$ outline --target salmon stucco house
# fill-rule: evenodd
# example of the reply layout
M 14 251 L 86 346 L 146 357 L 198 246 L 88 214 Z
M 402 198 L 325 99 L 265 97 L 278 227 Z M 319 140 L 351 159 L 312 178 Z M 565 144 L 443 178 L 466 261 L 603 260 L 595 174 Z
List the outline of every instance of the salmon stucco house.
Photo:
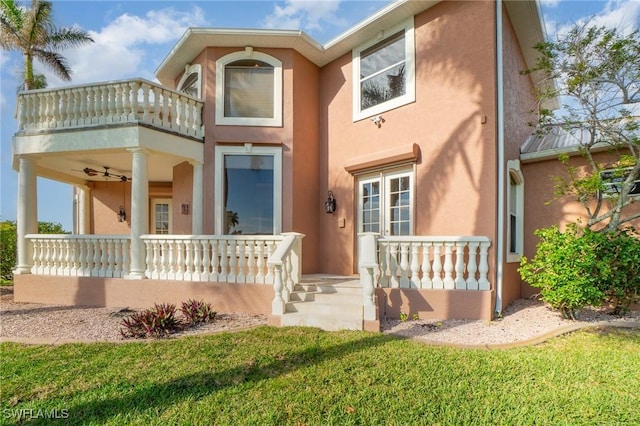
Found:
M 377 330 L 381 318 L 417 314 L 421 318 L 489 319 L 523 294 L 517 263 L 525 247 L 524 175 L 519 152 L 531 131 L 534 79 L 519 72 L 535 63 L 534 43 L 544 40 L 540 12 L 535 1 L 466 1 L 397 0 L 324 46 L 300 31 L 189 28 L 155 72 L 159 83 L 135 79 L 20 92 L 16 111 L 19 128 L 13 139 L 13 166 L 19 174 L 18 230 L 18 262 L 15 273 L 15 301 L 86 305 L 148 307 L 155 302 L 178 302 L 192 298 L 208 299 L 218 310 L 268 314 L 274 323 Z M 74 185 L 74 229 L 71 235 L 37 235 L 36 177 L 42 176 Z

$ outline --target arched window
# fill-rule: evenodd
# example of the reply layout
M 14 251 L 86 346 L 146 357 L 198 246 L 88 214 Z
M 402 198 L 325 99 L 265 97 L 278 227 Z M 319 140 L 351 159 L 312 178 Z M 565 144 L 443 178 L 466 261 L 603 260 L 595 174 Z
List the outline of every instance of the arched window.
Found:
M 192 65 L 185 65 L 185 71 L 178 85 L 177 91 L 181 92 L 193 97 L 197 98 L 201 98 L 201 64 L 196 64 Z
M 216 125 L 282 126 L 282 64 L 279 60 L 263 53 L 255 52 L 248 47 L 245 51 L 232 53 L 218 60 L 216 66 Z

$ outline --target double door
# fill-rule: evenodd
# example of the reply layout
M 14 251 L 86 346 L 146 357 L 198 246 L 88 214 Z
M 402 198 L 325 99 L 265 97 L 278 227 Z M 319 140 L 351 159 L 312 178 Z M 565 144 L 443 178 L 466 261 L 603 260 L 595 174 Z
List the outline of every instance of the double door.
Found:
M 358 232 L 376 232 L 383 236 L 413 235 L 413 204 L 414 200 L 413 179 L 413 170 L 399 170 L 383 171 L 372 174 L 363 175 L 358 180 Z

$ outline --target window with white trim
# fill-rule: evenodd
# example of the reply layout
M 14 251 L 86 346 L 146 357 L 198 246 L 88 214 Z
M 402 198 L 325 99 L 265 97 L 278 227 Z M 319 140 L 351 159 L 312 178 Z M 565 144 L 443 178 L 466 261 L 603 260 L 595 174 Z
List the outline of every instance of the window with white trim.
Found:
M 507 254 L 507 262 L 519 262 L 521 257 L 525 253 L 523 252 L 524 218 L 524 177 L 520 168 L 520 162 L 517 160 L 511 160 L 507 162 L 508 174 L 508 190 L 507 195 L 508 213 L 507 236 L 507 243 L 508 247 Z
M 219 59 L 216 64 L 216 125 L 271 126 L 282 126 L 282 63 L 277 58 L 248 49 L 240 52 L 234 52 Z
M 215 215 L 215 234 L 230 235 L 272 235 L 281 233 L 282 215 L 281 211 L 282 197 L 281 169 L 282 165 L 282 149 L 278 147 L 262 147 L 246 144 L 242 146 L 217 146 L 215 150 Z
M 353 117 L 355 121 L 375 115 L 415 101 L 415 48 L 413 24 L 413 17 L 387 31 L 381 33 L 382 37 L 364 44 L 353 50 Z
M 600 177 L 602 182 L 603 188 L 602 192 L 604 197 L 618 197 L 621 192 L 621 186 L 628 177 L 632 169 L 630 166 L 629 168 L 604 170 L 600 172 Z M 640 176 L 636 176 L 639 178 L 635 180 L 629 192 L 629 196 L 640 196 Z

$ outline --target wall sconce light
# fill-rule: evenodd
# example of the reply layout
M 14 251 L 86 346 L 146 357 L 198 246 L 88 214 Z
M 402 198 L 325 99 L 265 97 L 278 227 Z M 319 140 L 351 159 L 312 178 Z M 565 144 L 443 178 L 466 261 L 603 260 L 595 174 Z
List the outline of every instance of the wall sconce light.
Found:
M 118 220 L 118 222 L 122 222 L 126 221 L 126 212 L 123 206 L 120 206 L 117 214 Z
M 181 214 L 188 215 L 189 213 L 189 203 L 182 203 L 181 206 Z
M 328 197 L 326 201 L 325 202 L 325 212 L 329 214 L 331 214 L 335 212 L 336 206 L 336 202 L 334 197 L 332 191 L 328 191 Z
M 385 119 L 380 115 L 377 116 L 370 119 L 378 128 L 381 128 L 382 123 L 386 122 L 385 121 Z

